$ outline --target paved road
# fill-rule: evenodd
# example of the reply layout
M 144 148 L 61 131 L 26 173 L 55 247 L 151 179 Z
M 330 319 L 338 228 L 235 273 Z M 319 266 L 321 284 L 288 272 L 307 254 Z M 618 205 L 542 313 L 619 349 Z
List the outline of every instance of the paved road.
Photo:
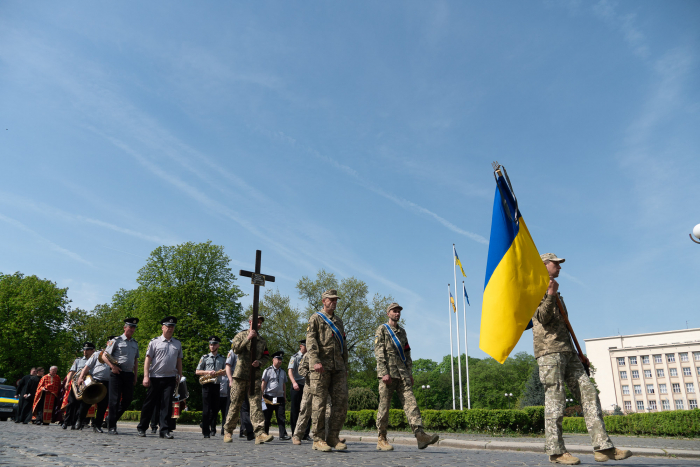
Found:
M 320 453 L 312 450 L 309 442 L 299 446 L 279 441 L 257 446 L 253 443 L 234 438 L 234 443 L 224 444 L 219 436 L 204 441 L 199 433 L 176 431 L 174 440 L 165 440 L 149 434 L 147 438 L 139 438 L 133 429 L 125 427 L 117 437 L 83 431 L 62 430 L 56 425 L 42 427 L 0 422 L 0 465 L 20 466 L 85 466 L 89 465 L 142 467 L 149 466 L 279 466 L 283 465 L 323 467 L 368 466 L 404 467 L 477 466 L 551 466 L 544 454 L 492 451 L 467 450 L 433 447 L 421 451 L 405 446 L 397 446 L 393 453 L 376 452 L 374 444 L 350 443 L 348 452 Z M 635 457 L 614 464 L 621 466 L 698 466 L 698 459 L 680 459 Z M 582 456 L 583 465 L 601 465 L 594 462 L 592 455 Z

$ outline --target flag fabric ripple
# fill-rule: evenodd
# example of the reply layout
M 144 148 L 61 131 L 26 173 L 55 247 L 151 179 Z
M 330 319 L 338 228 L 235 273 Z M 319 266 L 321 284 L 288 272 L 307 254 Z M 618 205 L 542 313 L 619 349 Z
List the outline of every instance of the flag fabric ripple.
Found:
M 498 174 L 492 219 L 492 223 L 483 297 L 479 348 L 501 363 L 505 361 L 519 340 L 546 291 L 549 281 L 548 272 L 542 261 L 525 223 L 519 212 L 515 199 L 503 176 Z

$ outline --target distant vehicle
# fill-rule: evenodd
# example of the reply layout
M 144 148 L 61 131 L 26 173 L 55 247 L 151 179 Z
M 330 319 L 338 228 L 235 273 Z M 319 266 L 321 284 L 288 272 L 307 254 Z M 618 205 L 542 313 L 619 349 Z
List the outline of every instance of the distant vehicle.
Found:
M 2 384 L 6 382 L 6 378 L 0 378 L 0 421 L 7 421 L 8 418 L 17 416 L 18 399 L 16 393 L 16 389 L 14 386 Z

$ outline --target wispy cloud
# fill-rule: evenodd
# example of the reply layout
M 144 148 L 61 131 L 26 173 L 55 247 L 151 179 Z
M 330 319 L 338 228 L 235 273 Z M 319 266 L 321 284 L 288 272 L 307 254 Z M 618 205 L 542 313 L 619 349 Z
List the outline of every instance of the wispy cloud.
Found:
M 0 220 L 10 225 L 31 235 L 42 242 L 48 245 L 53 250 L 69 257 L 74 260 L 90 266 L 93 264 L 86 260 L 76 253 L 60 246 L 25 225 L 19 221 L 10 217 L 0 214 Z
M 646 37 L 636 25 L 636 15 L 632 13 L 626 14 L 619 14 L 617 11 L 617 3 L 610 0 L 601 0 L 592 6 L 592 10 L 597 16 L 622 33 L 624 40 L 630 47 L 635 54 L 642 58 L 649 58 L 650 51 Z

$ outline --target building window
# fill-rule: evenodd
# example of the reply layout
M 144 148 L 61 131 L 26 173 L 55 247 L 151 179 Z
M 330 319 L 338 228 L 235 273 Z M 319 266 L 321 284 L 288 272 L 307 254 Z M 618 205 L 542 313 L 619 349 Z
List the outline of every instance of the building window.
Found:
M 648 401 L 649 407 L 649 409 L 653 410 L 657 410 L 657 405 L 655 400 L 650 400 Z
M 654 394 L 655 392 L 654 385 L 652 384 L 647 384 L 646 386 L 648 395 L 649 394 Z
M 667 392 L 667 385 L 665 384 L 659 384 L 659 392 L 663 394 L 666 394 Z
M 651 370 L 644 370 L 644 377 L 646 378 L 650 378 L 652 377 L 652 373 Z
M 663 369 L 659 369 L 655 370 L 657 371 L 657 377 L 664 377 L 665 374 Z
M 650 359 L 648 355 L 646 355 L 641 357 L 642 359 L 643 364 L 648 364 L 650 363 Z
M 633 370 L 632 373 L 632 378 L 635 379 L 639 379 L 639 371 L 637 370 Z
M 700 352 L 695 352 L 693 353 L 694 357 L 695 362 L 696 361 L 700 361 Z
M 689 399 L 689 408 L 692 409 L 697 409 L 698 407 L 697 400 L 693 399 Z
M 641 385 L 634 385 L 634 393 L 637 394 L 642 394 L 642 392 Z
M 624 366 L 625 364 L 625 358 L 623 357 L 617 357 L 617 361 L 619 366 Z
M 676 410 L 682 410 L 684 409 L 684 405 L 683 400 L 675 400 L 675 406 Z
M 638 401 L 636 402 L 637 408 L 637 410 L 643 412 L 644 410 L 644 402 L 642 401 Z
M 663 363 L 662 356 L 661 354 L 656 354 L 658 355 L 654 355 L 655 364 L 656 363 Z
M 674 363 L 675 361 L 675 354 L 666 354 L 668 364 L 669 363 Z
M 672 385 L 672 389 L 674 393 L 679 393 L 681 392 L 680 388 L 680 384 L 678 383 L 673 383 Z
M 637 363 L 637 358 L 636 356 L 632 356 L 628 358 L 631 365 L 632 364 L 636 365 Z
M 622 387 L 622 391 L 623 395 L 627 395 L 630 394 L 629 387 L 628 385 L 623 385 Z
M 700 367 L 695 368 L 697 369 L 698 376 L 700 376 Z
M 674 377 L 678 376 L 677 369 L 675 368 L 669 368 L 669 373 L 671 377 Z
M 694 393 L 694 384 L 692 383 L 686 383 L 686 393 Z
M 685 376 L 692 376 L 691 368 L 689 367 L 683 367 L 682 369 L 684 377 Z
M 681 362 L 685 362 L 689 361 L 688 354 L 689 353 L 685 352 L 683 353 L 679 353 L 680 360 Z
M 663 410 L 670 410 L 670 404 L 668 400 L 662 400 L 662 406 Z
M 620 378 L 623 379 L 627 379 L 627 372 L 625 371 L 620 371 Z
M 630 412 L 632 410 L 632 406 L 631 401 L 625 401 L 624 404 L 625 410 L 626 412 Z

